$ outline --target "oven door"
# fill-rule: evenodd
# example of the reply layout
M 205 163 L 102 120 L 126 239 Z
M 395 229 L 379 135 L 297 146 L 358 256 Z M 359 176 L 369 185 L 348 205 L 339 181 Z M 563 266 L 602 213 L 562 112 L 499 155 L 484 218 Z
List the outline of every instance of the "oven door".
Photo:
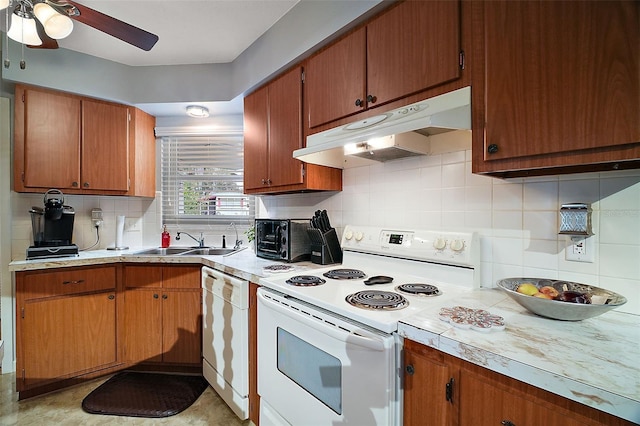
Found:
M 274 424 L 306 425 L 368 424 L 400 425 L 399 376 L 399 336 L 380 332 L 275 292 L 260 288 L 258 294 L 258 392 L 261 397 L 261 418 L 271 419 Z

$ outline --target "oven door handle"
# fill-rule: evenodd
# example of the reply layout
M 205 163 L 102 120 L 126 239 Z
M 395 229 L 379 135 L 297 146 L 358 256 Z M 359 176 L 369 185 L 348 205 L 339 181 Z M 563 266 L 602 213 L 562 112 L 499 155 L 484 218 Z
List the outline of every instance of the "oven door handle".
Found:
M 385 347 L 384 342 L 380 339 L 363 336 L 347 332 L 332 325 L 326 324 L 320 320 L 290 309 L 282 305 L 267 298 L 262 293 L 258 292 L 257 296 L 263 304 L 269 306 L 267 307 L 315 329 L 324 334 L 346 343 L 377 351 L 384 351 Z

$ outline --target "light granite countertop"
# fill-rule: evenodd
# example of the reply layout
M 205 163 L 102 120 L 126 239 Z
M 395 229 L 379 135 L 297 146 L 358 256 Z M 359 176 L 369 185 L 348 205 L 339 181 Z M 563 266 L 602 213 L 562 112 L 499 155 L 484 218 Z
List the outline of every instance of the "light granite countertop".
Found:
M 22 260 L 12 261 L 9 265 L 9 270 L 14 272 L 59 268 L 118 263 L 194 263 L 204 265 L 256 283 L 269 273 L 264 271 L 264 267 L 279 263 L 257 257 L 253 251 L 246 248 L 229 255 L 217 255 L 213 256 L 193 255 L 168 256 L 138 255 L 136 253 L 150 247 L 138 247 L 120 251 L 108 250 L 96 250 L 80 252 L 79 256 L 42 259 Z M 299 262 L 291 265 L 295 268 L 301 270 L 322 267 L 309 262 Z
M 640 424 L 640 316 L 612 311 L 597 317 L 579 321 L 560 321 L 544 318 L 531 313 L 511 299 L 499 289 L 481 289 L 461 293 L 454 304 L 475 309 L 484 309 L 505 319 L 506 327 L 500 331 L 482 332 L 454 327 L 449 323 L 438 318 L 441 307 L 453 307 L 450 298 L 435 299 L 432 306 L 411 317 L 400 320 L 399 332 L 402 336 L 475 364 L 630 421 Z
M 612 311 L 597 317 L 575 322 L 558 321 L 544 318 L 528 312 L 498 289 L 480 289 L 462 292 L 454 297 L 434 298 L 432 306 L 400 322 L 397 332 L 404 337 L 437 349 L 443 352 L 600 410 L 640 424 L 640 316 Z M 23 271 L 125 262 L 168 263 L 198 263 L 256 283 L 268 273 L 263 268 L 278 262 L 258 258 L 253 251 L 246 249 L 228 256 L 141 256 L 134 254 L 145 247 L 121 251 L 99 250 L 82 252 L 76 257 L 12 261 L 9 266 L 10 271 Z M 481 332 L 457 328 L 439 319 L 440 307 L 453 307 L 452 300 L 458 305 L 476 309 L 484 309 L 505 319 L 506 327 L 501 331 Z M 300 271 L 321 267 L 309 262 L 291 264 Z

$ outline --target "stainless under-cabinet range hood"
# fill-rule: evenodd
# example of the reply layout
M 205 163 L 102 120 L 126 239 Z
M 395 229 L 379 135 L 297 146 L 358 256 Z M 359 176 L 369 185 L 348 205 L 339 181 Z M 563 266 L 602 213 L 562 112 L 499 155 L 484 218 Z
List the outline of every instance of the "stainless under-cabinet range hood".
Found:
M 470 136 L 471 120 L 470 99 L 471 87 L 460 89 L 345 125 L 307 136 L 307 148 L 298 149 L 293 152 L 293 157 L 305 162 L 338 168 L 352 167 L 370 164 L 376 161 L 387 161 L 411 156 L 435 153 L 433 139 L 440 139 L 437 152 L 455 151 L 465 149 Z M 443 133 L 467 129 L 460 137 L 440 137 Z

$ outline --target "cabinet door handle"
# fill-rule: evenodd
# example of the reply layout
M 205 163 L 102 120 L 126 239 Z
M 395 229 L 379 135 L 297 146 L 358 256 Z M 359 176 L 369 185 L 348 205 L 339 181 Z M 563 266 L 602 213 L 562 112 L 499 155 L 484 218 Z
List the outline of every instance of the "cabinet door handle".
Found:
M 487 152 L 490 154 L 492 154 L 497 153 L 499 149 L 497 144 L 490 144 L 487 148 Z
M 368 95 L 367 98 L 367 102 L 370 103 L 375 103 L 377 99 L 376 96 L 372 95 Z
M 85 280 L 83 279 L 79 279 L 81 280 L 75 280 L 63 281 L 62 283 L 63 285 L 74 284 L 80 284 L 84 283 Z
M 86 188 L 88 188 L 90 186 L 88 182 L 84 182 L 83 186 Z
M 158 299 L 159 295 L 157 294 L 153 294 L 153 298 L 156 299 Z
M 405 369 L 407 374 L 409 375 L 413 375 L 415 371 L 414 366 L 410 364 L 408 365 L 407 365 Z
M 515 423 L 512 422 L 508 420 L 502 420 L 501 423 L 501 425 L 506 426 L 516 426 Z
M 115 295 L 111 294 L 108 296 L 109 301 L 110 300 L 111 300 L 115 299 Z
M 454 379 L 450 378 L 449 382 L 445 385 L 445 391 L 446 401 L 453 403 L 453 389 Z
M 363 102 L 362 100 L 358 98 L 355 102 L 355 106 L 361 107 L 362 105 L 363 107 Z
M 163 293 L 162 299 L 165 299 L 165 301 L 168 297 L 168 295 L 164 294 Z
M 72 187 L 78 187 L 78 185 L 79 185 L 77 181 L 72 182 Z

